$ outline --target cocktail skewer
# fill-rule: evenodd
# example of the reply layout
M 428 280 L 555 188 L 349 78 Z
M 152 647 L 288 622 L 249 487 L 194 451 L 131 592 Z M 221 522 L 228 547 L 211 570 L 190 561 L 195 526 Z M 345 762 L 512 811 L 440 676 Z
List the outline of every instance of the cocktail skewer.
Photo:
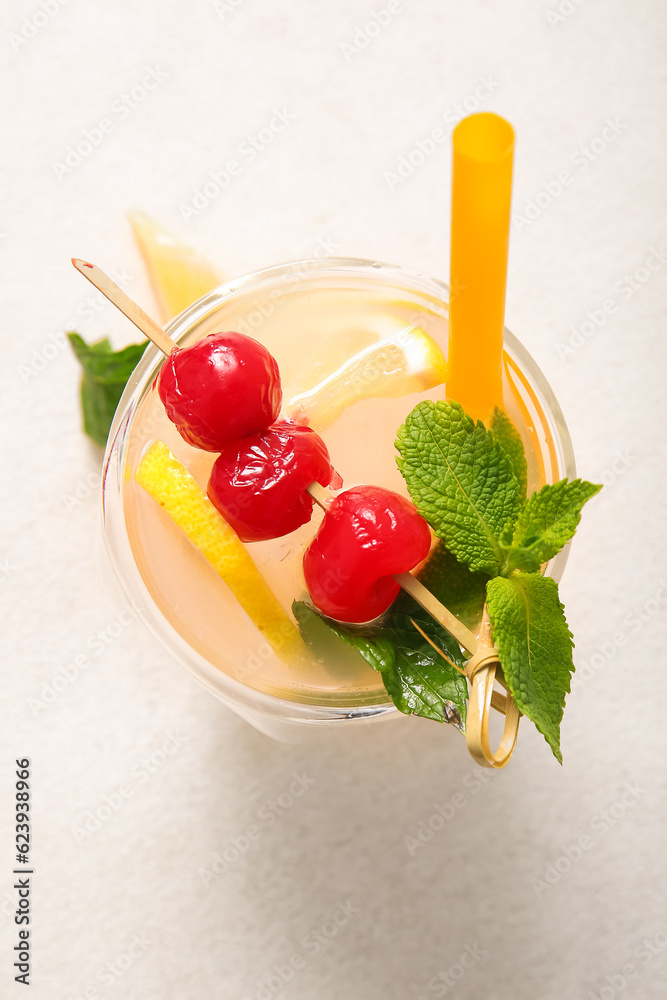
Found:
M 149 339 L 167 356 L 178 346 L 152 318 L 131 299 L 97 266 L 77 258 L 72 258 L 72 264 L 83 275 Z M 477 648 L 477 640 L 473 633 L 452 614 L 409 572 L 395 575 L 396 582 L 404 589 L 470 652 L 474 654 Z M 314 482 L 306 488 L 317 504 L 326 510 L 335 497 L 318 483 Z
M 71 258 L 72 265 L 111 302 L 150 340 L 166 355 L 176 348 L 176 344 L 155 321 L 97 266 L 77 258 Z
M 493 647 L 486 608 L 479 639 L 458 619 L 409 571 L 393 576 L 397 583 L 408 593 L 472 655 L 464 671 L 471 684 L 468 724 L 466 728 L 466 738 L 469 752 L 483 766 L 500 768 L 507 763 L 515 746 L 520 715 L 508 691 L 501 710 L 499 696 L 493 697 L 493 683 L 499 664 L 497 650 Z M 90 282 L 138 328 L 161 351 L 168 357 L 178 346 L 151 317 L 132 300 L 97 265 L 72 257 L 72 264 Z M 505 726 L 500 746 L 495 753 L 490 750 L 488 728 L 491 701 L 505 716 Z M 317 504 L 326 511 L 334 500 L 334 495 L 315 481 L 306 488 Z

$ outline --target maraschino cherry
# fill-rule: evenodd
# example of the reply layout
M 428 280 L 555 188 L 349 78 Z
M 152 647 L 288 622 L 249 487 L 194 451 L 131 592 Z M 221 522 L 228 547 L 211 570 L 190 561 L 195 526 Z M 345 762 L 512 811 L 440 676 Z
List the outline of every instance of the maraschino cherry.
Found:
M 207 451 L 220 451 L 233 442 L 250 434 L 266 430 L 277 418 L 280 410 L 282 395 L 278 365 L 267 349 L 256 340 L 236 332 L 210 334 L 187 348 L 173 350 L 165 360 L 157 380 L 158 391 L 168 416 L 187 443 Z
M 305 489 L 314 482 L 337 489 L 342 484 L 339 476 L 331 467 L 329 454 L 323 440 L 312 430 L 289 421 L 280 421 L 265 431 L 247 436 L 224 448 L 213 467 L 207 490 L 209 498 L 244 542 L 264 540 L 280 537 L 295 530 L 311 519 L 314 502 Z
M 361 486 L 345 491 L 333 500 L 315 537 L 304 554 L 303 567 L 307 586 L 314 604 L 325 615 L 342 622 L 361 623 L 373 620 L 385 612 L 393 602 L 401 588 L 392 575 L 411 570 L 427 557 L 431 543 L 431 533 L 428 525 L 410 501 L 391 491 L 375 486 Z

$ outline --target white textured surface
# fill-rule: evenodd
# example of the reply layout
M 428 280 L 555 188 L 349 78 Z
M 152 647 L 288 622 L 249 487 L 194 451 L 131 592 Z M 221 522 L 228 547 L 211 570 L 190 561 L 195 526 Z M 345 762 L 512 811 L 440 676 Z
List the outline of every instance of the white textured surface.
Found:
M 665 259 L 628 294 L 617 284 L 667 244 L 665 213 L 665 8 L 658 0 L 564 0 L 562 21 L 548 23 L 557 2 L 408 1 L 366 48 L 342 51 L 385 0 L 223 0 L 219 2 L 70 0 L 15 51 L 10 35 L 43 20 L 37 0 L 10 0 L 2 6 L 4 202 L 0 251 L 3 297 L 2 688 L 0 850 L 0 992 L 4 998 L 25 995 L 13 977 L 12 758 L 29 754 L 34 772 L 33 998 L 242 998 L 414 1000 L 446 995 L 487 1000 L 660 999 L 667 973 L 664 635 L 665 530 Z M 129 274 L 128 292 L 150 307 L 149 291 L 123 214 L 129 206 L 143 208 L 189 238 L 231 274 L 310 253 L 325 239 L 335 252 L 389 260 L 447 277 L 449 149 L 446 141 L 408 179 L 392 188 L 385 176 L 435 128 L 450 130 L 460 104 L 490 77 L 493 93 L 479 105 L 506 115 L 517 127 L 516 213 L 567 169 L 572 182 L 513 234 L 507 318 L 551 380 L 570 424 L 581 474 L 611 483 L 585 517 L 561 588 L 584 670 L 565 711 L 562 770 L 528 724 L 511 767 L 482 786 L 459 735 L 418 719 L 293 748 L 272 743 L 236 718 L 167 658 L 143 629 L 133 623 L 100 652 L 93 635 L 116 621 L 121 604 L 98 583 L 95 555 L 97 454 L 79 431 L 76 365 L 67 350 L 47 347 L 71 323 L 88 336 L 110 334 L 119 345 L 132 336 L 110 307 L 86 321 L 87 289 L 68 263 L 74 253 Z M 232 158 L 243 168 L 224 192 L 186 224 L 178 207 Z M 196 871 L 254 824 L 261 833 L 226 874 L 205 888 Z M 52 165 L 104 117 L 115 126 L 90 156 L 59 180 Z M 459 807 L 432 840 L 411 856 L 403 840 L 457 792 Z M 238 149 L 283 106 L 295 118 L 252 163 Z M 30 704 L 82 652 L 90 664 L 37 715 Z M 559 348 L 609 298 L 618 306 L 602 327 L 565 357 Z M 165 79 L 127 116 L 117 103 L 151 68 Z M 291 785 L 294 772 L 314 781 L 274 823 L 267 804 Z M 602 134 L 607 118 L 619 122 L 618 135 L 585 169 L 578 150 Z M 186 740 L 144 781 L 140 761 L 159 750 L 172 730 Z M 77 844 L 76 828 L 109 797 L 118 807 L 94 834 Z M 316 947 L 314 934 L 348 899 L 354 911 L 325 944 Z M 562 876 L 548 869 L 585 834 L 591 844 Z M 298 952 L 306 962 L 285 985 L 268 979 Z M 136 936 L 146 935 L 128 967 L 108 973 Z M 122 784 L 134 791 L 128 799 L 112 798 Z M 469 969 L 455 964 L 467 947 Z

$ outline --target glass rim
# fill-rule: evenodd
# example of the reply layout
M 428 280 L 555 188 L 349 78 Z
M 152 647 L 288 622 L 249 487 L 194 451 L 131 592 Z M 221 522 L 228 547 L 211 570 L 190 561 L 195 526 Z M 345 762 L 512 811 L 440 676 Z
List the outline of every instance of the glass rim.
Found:
M 224 672 L 191 646 L 158 607 L 137 566 L 127 530 L 123 500 L 123 473 L 132 417 L 157 373 L 163 356 L 157 347 L 149 344 L 128 382 L 119 402 L 109 434 L 102 467 L 101 518 L 104 546 L 117 583 L 142 621 L 172 657 L 220 699 L 242 715 L 246 712 L 302 723 L 318 724 L 353 718 L 370 720 L 399 712 L 391 701 L 362 705 L 327 705 L 293 700 L 258 690 Z M 449 304 L 448 284 L 423 272 L 365 258 L 345 257 L 301 258 L 262 268 L 222 283 L 171 320 L 164 330 L 177 343 L 235 294 L 290 275 L 306 279 L 312 276 L 366 274 L 411 285 L 412 290 L 436 297 L 441 304 Z M 505 326 L 504 344 L 542 398 L 544 416 L 557 449 L 559 471 L 569 478 L 576 476 L 574 452 L 563 413 L 552 389 L 540 368 L 522 343 Z M 549 563 L 546 571 L 560 575 L 567 559 L 567 547 Z

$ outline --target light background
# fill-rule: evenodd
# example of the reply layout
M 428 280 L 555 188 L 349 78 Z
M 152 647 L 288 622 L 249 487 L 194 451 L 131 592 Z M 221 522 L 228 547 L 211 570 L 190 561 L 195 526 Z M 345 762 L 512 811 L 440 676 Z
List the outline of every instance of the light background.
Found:
M 337 998 L 534 1000 L 663 998 L 667 964 L 664 655 L 667 570 L 664 565 L 666 224 L 665 217 L 665 7 L 657 0 L 558 1 L 403 0 L 381 31 L 367 28 L 386 1 L 316 0 L 114 1 L 11 0 L 1 13 L 3 206 L 0 259 L 3 300 L 2 461 L 3 724 L 0 728 L 0 991 L 5 998 L 25 995 L 13 977 L 13 758 L 31 756 L 34 778 L 33 998 L 79 998 Z M 464 110 L 495 110 L 513 121 L 518 134 L 507 320 L 551 381 L 570 425 L 581 475 L 608 486 L 586 511 L 562 585 L 581 674 L 568 701 L 563 727 L 564 768 L 528 724 L 511 765 L 482 785 L 458 733 L 415 719 L 295 747 L 273 743 L 233 715 L 172 661 L 136 622 L 98 653 L 95 636 L 119 620 L 121 601 L 105 589 L 96 564 L 98 453 L 80 433 L 76 364 L 60 336 L 72 324 L 88 338 L 109 334 L 119 346 L 135 337 L 110 306 L 88 319 L 90 291 L 68 263 L 74 253 L 126 274 L 128 293 L 155 308 L 124 214 L 129 207 L 144 208 L 216 260 L 229 276 L 312 253 L 324 240 L 335 254 L 370 257 L 448 277 L 449 140 L 399 184 L 386 177 L 438 127 L 449 131 Z M 277 107 L 295 118 L 208 206 L 186 222 L 179 207 L 270 120 Z M 205 887 L 197 871 L 256 823 L 262 832 L 224 876 Z M 104 117 L 115 126 L 94 151 L 60 178 L 54 167 Z M 464 802 L 428 843 L 410 853 L 405 840 L 458 792 Z M 33 705 L 82 651 L 91 663 L 42 710 Z M 262 818 L 298 773 L 313 782 L 273 824 Z M 160 84 L 125 115 L 119 105 L 151 68 Z M 178 741 L 147 781 L 132 776 L 172 733 Z M 96 832 L 77 843 L 77 830 L 108 799 L 117 806 Z M 271 977 L 298 952 L 306 961 L 281 991 Z M 313 934 L 337 914 L 341 926 L 316 952 Z M 117 805 L 121 784 L 134 791 Z

